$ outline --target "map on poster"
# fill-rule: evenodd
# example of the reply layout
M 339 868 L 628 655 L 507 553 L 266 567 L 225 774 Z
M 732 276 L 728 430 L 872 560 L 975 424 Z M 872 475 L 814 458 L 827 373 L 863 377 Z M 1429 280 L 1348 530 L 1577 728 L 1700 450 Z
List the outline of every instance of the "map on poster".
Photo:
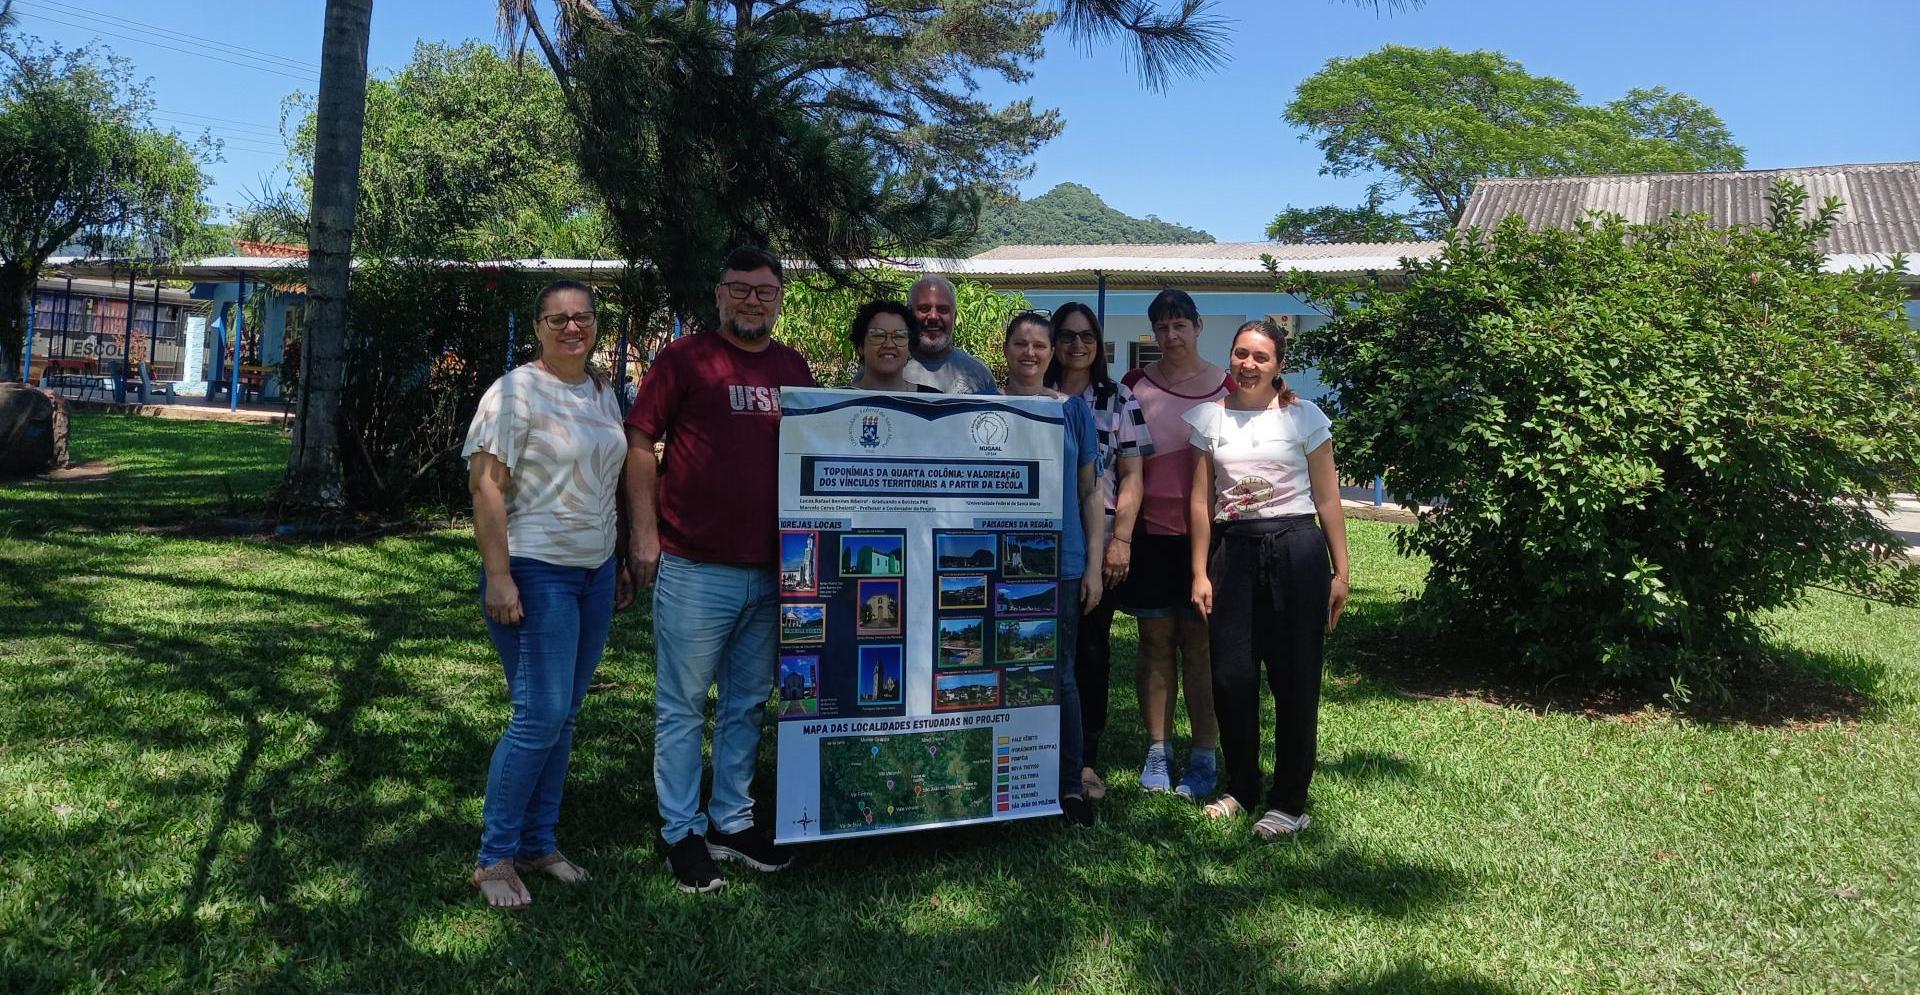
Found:
M 1064 426 L 1060 401 L 1045 398 L 907 394 L 792 388 L 782 390 L 779 557 L 780 643 L 775 692 L 778 717 L 776 841 L 791 843 L 1058 814 L 1058 626 L 1074 618 L 1075 596 L 1061 593 L 1059 554 Z

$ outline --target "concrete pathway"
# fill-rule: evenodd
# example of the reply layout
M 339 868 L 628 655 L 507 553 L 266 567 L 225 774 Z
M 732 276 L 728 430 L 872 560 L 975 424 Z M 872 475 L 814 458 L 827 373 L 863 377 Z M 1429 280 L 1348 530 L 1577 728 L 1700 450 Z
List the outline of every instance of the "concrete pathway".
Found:
M 1894 531 L 1903 538 L 1908 547 L 1908 554 L 1910 558 L 1920 559 L 1920 498 L 1910 494 L 1896 495 L 1895 502 L 1895 509 L 1892 514 L 1881 516 Z
M 69 404 L 76 410 L 100 411 L 175 419 L 257 424 L 286 425 L 293 421 L 293 413 L 278 402 L 240 404 L 238 411 L 230 411 L 226 404 L 209 405 L 197 399 L 187 399 L 171 404 L 114 403 L 109 401 L 69 399 Z

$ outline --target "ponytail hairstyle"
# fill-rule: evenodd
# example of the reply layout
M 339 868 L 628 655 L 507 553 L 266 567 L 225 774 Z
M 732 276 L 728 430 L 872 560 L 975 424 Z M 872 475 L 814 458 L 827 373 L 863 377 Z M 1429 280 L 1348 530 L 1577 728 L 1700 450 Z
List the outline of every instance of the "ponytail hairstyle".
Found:
M 537 293 L 535 303 L 536 322 L 548 299 L 554 294 L 565 291 L 576 291 L 584 294 L 589 302 L 589 308 L 597 311 L 597 295 L 592 287 L 581 281 L 570 279 L 559 279 L 549 283 Z M 597 390 L 606 388 L 610 381 L 608 375 L 595 364 L 590 350 L 585 369 Z M 536 332 L 535 358 L 539 357 L 541 346 Z M 595 337 L 596 349 L 598 342 L 596 322 Z
M 1236 330 L 1234 342 L 1243 334 L 1253 332 L 1268 338 L 1274 347 L 1277 367 L 1284 368 L 1286 358 L 1286 335 L 1273 321 L 1264 318 L 1247 321 Z M 1298 399 L 1297 393 L 1287 386 L 1283 377 L 1277 370 L 1272 382 L 1278 393 L 1278 404 L 1283 407 L 1291 404 Z

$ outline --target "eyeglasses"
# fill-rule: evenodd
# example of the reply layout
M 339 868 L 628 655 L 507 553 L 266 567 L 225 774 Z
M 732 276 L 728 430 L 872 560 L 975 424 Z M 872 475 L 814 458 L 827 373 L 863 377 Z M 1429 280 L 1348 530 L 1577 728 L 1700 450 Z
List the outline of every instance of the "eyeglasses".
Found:
M 1098 336 L 1093 330 L 1087 330 L 1073 331 L 1063 330 L 1056 332 L 1054 337 L 1056 342 L 1060 343 L 1079 342 L 1092 345 L 1098 341 Z
M 753 284 L 740 281 L 729 281 L 721 284 L 728 292 L 732 300 L 744 301 L 751 295 L 762 303 L 773 303 L 779 296 L 783 288 L 778 284 Z
M 903 344 L 908 342 L 910 337 L 908 332 L 903 330 L 868 328 L 865 337 L 867 341 L 888 344 Z
M 549 329 L 557 332 L 565 329 L 571 323 L 577 323 L 582 329 L 592 329 L 596 323 L 596 315 L 592 312 L 581 312 L 573 314 L 556 313 L 540 316 L 539 320 Z

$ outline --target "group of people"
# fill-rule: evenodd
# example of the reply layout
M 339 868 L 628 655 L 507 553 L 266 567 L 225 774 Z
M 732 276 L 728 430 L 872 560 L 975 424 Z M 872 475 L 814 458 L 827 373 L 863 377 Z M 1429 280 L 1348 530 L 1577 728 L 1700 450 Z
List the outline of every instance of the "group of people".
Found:
M 714 289 L 719 325 L 661 348 L 626 409 L 591 357 L 596 339 L 594 292 L 583 283 L 556 281 L 536 298 L 539 357 L 499 378 L 481 399 L 464 446 L 481 560 L 480 595 L 512 701 L 512 717 L 490 761 L 474 885 L 493 907 L 520 908 L 532 902 L 525 875 L 580 882 L 588 872 L 557 849 L 556 829 L 576 716 L 604 648 L 613 612 L 651 586 L 656 660 L 654 778 L 667 866 L 684 892 L 723 888 L 722 861 L 772 873 L 793 860 L 756 818 L 751 788 L 777 653 L 776 509 L 780 388 L 816 385 L 801 354 L 773 339 L 785 289 L 781 263 L 768 251 L 745 247 L 730 253 Z M 1005 381 L 954 343 L 955 293 L 949 281 L 931 276 L 911 286 L 908 302 L 874 301 L 860 308 L 848 332 L 860 362 L 855 390 L 1050 396 L 1064 404 L 1060 581 L 1079 594 L 1080 623 L 1059 628 L 1060 808 L 1071 825 L 1091 826 L 1106 788 L 1098 749 L 1108 723 L 1111 624 L 1117 610 L 1139 619 L 1137 683 L 1148 744 L 1139 783 L 1201 801 L 1212 818 L 1253 817 L 1252 833 L 1267 840 L 1302 830 L 1314 761 L 1323 640 L 1347 603 L 1348 561 L 1327 417 L 1284 385 L 1284 334 L 1269 321 L 1249 321 L 1235 332 L 1227 371 L 1197 352 L 1204 324 L 1190 294 L 1166 289 L 1147 311 L 1162 356 L 1116 382 L 1109 373 L 1100 318 L 1081 302 L 1016 315 L 1004 330 Z M 1276 706 L 1274 780 L 1262 794 L 1258 685 L 1262 663 Z M 1179 691 L 1185 690 L 1193 743 L 1177 785 L 1172 775 L 1172 730 Z M 715 690 L 710 795 L 701 807 L 708 691 Z M 1218 793 L 1216 748 L 1227 777 Z

